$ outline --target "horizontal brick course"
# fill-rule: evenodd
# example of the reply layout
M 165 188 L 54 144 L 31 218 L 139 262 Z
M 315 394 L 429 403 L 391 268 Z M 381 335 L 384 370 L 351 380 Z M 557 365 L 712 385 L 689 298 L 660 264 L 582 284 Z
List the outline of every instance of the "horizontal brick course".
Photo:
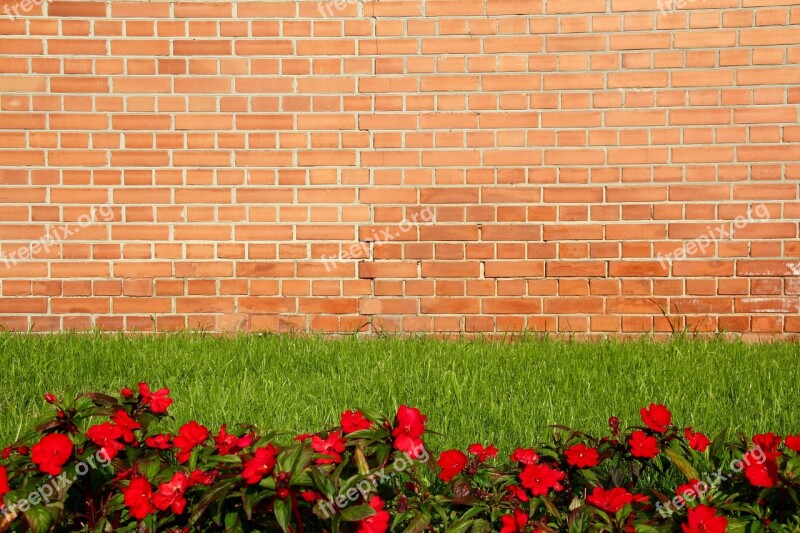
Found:
M 671 10 L 668 0 L 446 0 L 178 2 L 47 1 L 24 12 L 23 3 L 6 0 L 0 28 L 0 325 L 11 330 L 231 330 L 500 333 L 525 329 L 588 335 L 735 331 L 754 337 L 800 335 L 800 8 L 785 0 L 703 0 Z

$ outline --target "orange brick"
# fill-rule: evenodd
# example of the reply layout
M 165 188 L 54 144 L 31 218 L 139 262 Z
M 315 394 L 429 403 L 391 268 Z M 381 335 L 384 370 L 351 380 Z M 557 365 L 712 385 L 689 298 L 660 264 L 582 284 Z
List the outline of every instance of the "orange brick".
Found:
M 0 21 L 0 202 L 3 206 L 0 319 L 11 330 L 108 329 L 175 330 L 199 326 L 217 331 L 268 330 L 471 332 L 539 330 L 594 335 L 669 334 L 673 327 L 781 337 L 799 333 L 800 255 L 796 180 L 800 179 L 800 92 L 799 9 L 757 0 L 709 0 L 661 14 L 657 0 L 499 0 L 382 0 L 336 7 L 299 2 L 148 2 L 55 1 L 48 4 L 48 20 L 39 6 L 26 21 Z M 111 201 L 113 218 L 95 221 L 52 246 L 37 240 L 50 229 Z M 739 224 L 762 203 L 769 215 Z M 670 323 L 661 313 L 681 314 Z
M 94 18 L 106 16 L 106 4 L 99 2 L 93 2 L 71 1 L 65 2 L 55 1 L 48 4 L 48 15 L 52 17 L 89 17 Z

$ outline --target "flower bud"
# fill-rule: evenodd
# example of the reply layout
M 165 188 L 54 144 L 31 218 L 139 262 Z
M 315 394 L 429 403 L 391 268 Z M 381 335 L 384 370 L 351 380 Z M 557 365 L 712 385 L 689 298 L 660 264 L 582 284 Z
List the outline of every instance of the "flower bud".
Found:
M 48 393 L 44 394 L 44 396 L 47 403 L 53 404 L 57 402 L 58 400 L 56 396 L 52 394 Z
M 408 508 L 408 498 L 404 495 L 400 495 L 397 500 L 397 512 L 403 514 L 401 513 L 405 513 Z
M 129 388 L 126 387 L 121 390 L 121 395 L 125 398 L 131 398 L 133 395 L 133 391 Z

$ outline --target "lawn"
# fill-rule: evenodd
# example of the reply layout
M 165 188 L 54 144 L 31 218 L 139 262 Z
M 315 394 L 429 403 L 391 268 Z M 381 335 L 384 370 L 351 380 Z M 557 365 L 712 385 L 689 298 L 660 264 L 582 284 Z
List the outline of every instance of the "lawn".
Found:
M 712 434 L 725 427 L 751 432 L 775 431 L 783 434 L 800 431 L 800 357 L 797 344 L 781 343 L 755 345 L 735 342 L 676 340 L 665 344 L 648 341 L 579 343 L 531 338 L 511 343 L 388 338 L 369 340 L 284 336 L 241 336 L 223 339 L 205 335 L 147 336 L 59 335 L 32 336 L 0 334 L 0 365 L 3 369 L 0 390 L 0 442 L 8 443 L 30 426 L 32 417 L 49 408 L 41 398 L 44 391 L 63 396 L 67 391 L 110 391 L 145 380 L 156 387 L 170 387 L 174 400 L 175 425 L 193 418 L 215 430 L 222 423 L 250 422 L 292 432 L 316 431 L 335 424 L 342 409 L 364 406 L 391 412 L 401 403 L 419 407 L 428 417 L 429 428 L 442 434 L 428 439 L 435 450 L 479 441 L 496 443 L 504 454 L 517 445 L 529 444 L 547 436 L 549 424 L 560 423 L 595 432 L 604 431 L 609 416 L 619 416 L 624 426 L 640 423 L 638 408 L 651 402 L 664 403 L 674 412 L 676 423 L 690 425 Z

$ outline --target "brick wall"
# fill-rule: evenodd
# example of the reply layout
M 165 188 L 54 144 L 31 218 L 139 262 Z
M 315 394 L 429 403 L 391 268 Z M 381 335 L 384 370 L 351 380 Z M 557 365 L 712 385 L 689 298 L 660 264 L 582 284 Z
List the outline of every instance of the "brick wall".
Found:
M 256 330 L 499 332 L 525 329 L 586 334 L 660 332 L 681 329 L 789 336 L 800 331 L 800 241 L 798 237 L 800 161 L 800 7 L 795 0 L 648 0 L 443 0 L 352 2 L 143 3 L 4 0 L 0 31 L 0 324 L 9 329 Z

